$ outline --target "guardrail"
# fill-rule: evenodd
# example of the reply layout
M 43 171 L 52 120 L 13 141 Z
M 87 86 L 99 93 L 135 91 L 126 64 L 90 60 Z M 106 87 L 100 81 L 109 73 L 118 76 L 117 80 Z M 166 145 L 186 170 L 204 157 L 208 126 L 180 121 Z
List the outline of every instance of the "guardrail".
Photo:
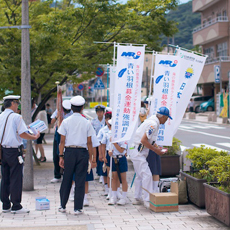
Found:
M 219 16 L 198 26 L 193 29 L 193 33 L 194 33 L 210 26 L 218 22 L 227 22 L 229 21 L 227 16 Z
M 205 64 L 205 65 L 209 64 L 218 63 L 221 61 L 222 62 L 230 62 L 230 56 L 219 56 L 221 57 L 207 58 Z

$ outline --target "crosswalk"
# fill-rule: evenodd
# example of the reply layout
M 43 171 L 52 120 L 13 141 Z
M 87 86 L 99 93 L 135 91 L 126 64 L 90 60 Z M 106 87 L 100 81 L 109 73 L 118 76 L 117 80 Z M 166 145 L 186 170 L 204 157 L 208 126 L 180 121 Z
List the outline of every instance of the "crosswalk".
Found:
M 199 128 L 197 129 L 204 129 L 202 130 L 207 129 L 214 129 L 223 130 L 227 128 L 225 127 L 214 125 L 210 125 L 206 124 L 198 125 L 190 124 L 192 125 L 188 124 L 190 125 L 183 125 L 185 124 L 179 126 L 180 129 L 185 129 L 190 130 Z
M 197 147 L 201 147 L 202 145 L 206 147 L 205 148 L 217 149 L 215 150 L 220 151 L 225 151 L 230 152 L 230 150 L 228 149 L 227 148 L 229 148 L 230 148 L 230 143 L 216 143 L 216 145 L 218 145 L 226 147 L 226 148 L 219 148 L 221 147 L 216 146 L 203 143 L 195 143 L 190 145 L 193 145 L 191 146 Z M 181 145 L 181 151 L 183 151 L 189 148 L 193 148 L 192 147 L 188 147 Z

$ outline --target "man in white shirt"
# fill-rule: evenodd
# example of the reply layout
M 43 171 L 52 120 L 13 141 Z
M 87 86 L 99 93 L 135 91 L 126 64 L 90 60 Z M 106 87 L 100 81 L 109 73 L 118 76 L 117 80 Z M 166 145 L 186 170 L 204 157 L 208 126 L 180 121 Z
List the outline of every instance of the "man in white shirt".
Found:
M 74 214 L 78 215 L 82 213 L 83 203 L 85 191 L 85 185 L 86 175 L 88 167 L 88 161 L 92 162 L 93 155 L 92 142 L 91 137 L 93 136 L 94 132 L 93 128 L 90 122 L 81 115 L 81 113 L 83 110 L 85 102 L 84 98 L 80 96 L 75 96 L 70 100 L 73 113 L 71 116 L 63 120 L 60 127 L 59 126 L 58 132 L 61 136 L 61 139 L 59 147 L 59 155 L 60 159 L 59 163 L 60 167 L 64 168 L 64 172 L 63 179 L 60 190 L 60 195 L 61 205 L 59 209 L 60 212 L 66 212 L 66 206 L 69 196 L 71 188 L 73 176 L 75 173 L 75 185 L 74 208 Z M 92 168 L 94 167 L 92 164 Z
M 148 163 L 146 160 L 150 149 L 154 151 L 157 155 L 162 155 L 165 153 L 161 149 L 154 144 L 157 139 L 160 124 L 164 124 L 168 118 L 172 119 L 169 113 L 169 109 L 165 107 L 161 107 L 157 112 L 157 114 L 150 117 L 143 122 L 138 128 L 134 136 L 133 143 L 133 148 L 130 152 L 130 157 L 133 163 L 134 169 L 136 173 L 135 184 L 135 200 L 133 204 L 142 204 L 142 187 L 149 192 L 144 191 L 144 201 L 149 201 L 149 193 L 147 192 L 153 193 L 153 185 L 152 174 L 149 168 Z

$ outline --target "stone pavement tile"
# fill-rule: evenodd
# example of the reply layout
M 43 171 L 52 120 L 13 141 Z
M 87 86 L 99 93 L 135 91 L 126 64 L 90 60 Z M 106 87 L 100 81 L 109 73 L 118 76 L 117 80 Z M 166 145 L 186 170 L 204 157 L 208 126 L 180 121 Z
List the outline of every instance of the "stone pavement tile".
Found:
M 155 229 L 151 226 L 140 226 L 136 228 L 139 230 L 151 230 Z

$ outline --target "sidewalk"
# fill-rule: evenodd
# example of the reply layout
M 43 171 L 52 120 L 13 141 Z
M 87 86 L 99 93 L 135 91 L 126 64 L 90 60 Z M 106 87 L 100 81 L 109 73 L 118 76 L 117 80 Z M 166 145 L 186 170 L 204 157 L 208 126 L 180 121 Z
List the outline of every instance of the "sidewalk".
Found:
M 195 119 L 189 119 L 189 112 L 186 112 L 186 114 L 184 118 L 182 119 L 186 121 L 186 120 L 193 121 L 201 122 L 204 123 L 202 122 L 213 124 L 222 125 L 229 126 L 230 128 L 230 124 L 229 123 L 227 124 L 228 123 L 223 123 L 223 118 L 219 117 L 217 117 L 216 122 L 210 121 L 208 121 L 208 117 L 211 113 L 212 116 L 215 112 L 210 112 L 200 113 L 196 113 L 198 114 L 192 113 L 195 115 Z M 227 120 L 230 122 L 230 119 Z
M 134 188 L 128 190 L 128 197 L 129 203 L 124 206 L 108 206 L 103 193 L 103 186 L 97 180 L 89 183 L 89 198 L 90 206 L 83 209 L 85 214 L 76 217 L 73 213 L 73 202 L 69 201 L 67 205 L 67 214 L 59 213 L 57 210 L 60 204 L 59 197 L 59 193 L 60 183 L 51 185 L 50 181 L 53 177 L 52 148 L 53 135 L 50 134 L 45 137 L 47 144 L 44 146 L 47 159 L 47 163 L 42 163 L 41 166 L 34 166 L 34 177 L 35 191 L 23 191 L 22 201 L 22 205 L 30 210 L 30 214 L 22 214 L 0 213 L 0 229 L 41 230 L 87 230 L 91 230 L 95 229 L 100 230 L 111 230 L 115 229 L 126 230 L 142 230 L 157 229 L 161 230 L 172 229 L 210 230 L 219 229 L 230 229 L 213 218 L 203 209 L 199 209 L 191 204 L 179 206 L 179 212 L 156 213 L 142 206 L 136 206 L 132 205 L 132 201 Z M 41 196 L 46 196 L 50 201 L 50 210 L 40 211 L 35 211 L 35 198 Z M 134 174 L 133 168 L 131 162 L 129 162 L 128 182 L 130 187 L 131 180 Z

